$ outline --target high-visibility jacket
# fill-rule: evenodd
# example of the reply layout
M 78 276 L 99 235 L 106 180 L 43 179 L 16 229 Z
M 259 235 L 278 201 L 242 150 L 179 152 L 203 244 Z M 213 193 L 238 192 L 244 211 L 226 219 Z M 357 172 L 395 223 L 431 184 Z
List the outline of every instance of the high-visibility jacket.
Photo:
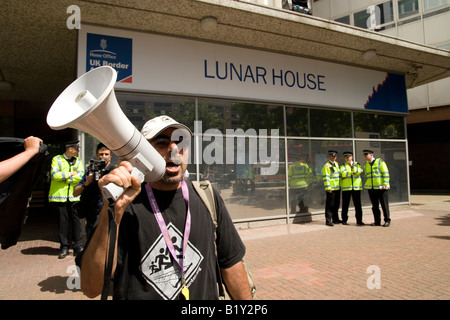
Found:
M 340 190 L 340 171 L 339 166 L 337 162 L 332 163 L 328 160 L 323 167 L 322 170 L 323 181 L 326 192 L 327 191 L 331 190 L 332 191 Z
M 76 202 L 80 200 L 80 196 L 76 197 L 73 196 L 74 187 L 79 183 L 84 175 L 84 168 L 81 160 L 79 157 L 75 157 L 75 162 L 71 166 L 68 160 L 62 155 L 58 155 L 53 157 L 51 167 L 51 183 L 49 193 L 49 202 Z M 72 176 L 70 174 L 71 171 L 77 171 L 77 174 Z
M 384 185 L 388 189 L 390 188 L 389 181 L 390 180 L 388 168 L 386 164 L 380 157 L 371 162 L 373 163 L 366 162 L 365 167 L 365 182 L 364 189 L 381 189 Z
M 304 188 L 308 187 L 308 182 L 310 181 L 312 172 L 308 165 L 304 163 L 299 162 L 295 162 L 289 167 L 288 171 L 289 183 L 289 187 L 292 188 Z
M 341 190 L 344 191 L 358 190 L 362 190 L 362 181 L 361 177 L 362 169 L 360 164 L 355 161 L 352 168 L 348 163 L 344 163 L 340 168 L 341 176 Z

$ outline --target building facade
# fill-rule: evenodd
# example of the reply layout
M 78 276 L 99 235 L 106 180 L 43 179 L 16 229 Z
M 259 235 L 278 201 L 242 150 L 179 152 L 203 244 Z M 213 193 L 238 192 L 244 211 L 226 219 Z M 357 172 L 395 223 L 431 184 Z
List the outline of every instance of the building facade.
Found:
M 223 197 L 235 222 L 250 223 L 271 220 L 287 222 L 311 219 L 311 215 L 323 213 L 325 202 L 322 168 L 327 160 L 328 149 L 339 151 L 338 162 L 344 162 L 343 152 L 350 151 L 355 154 L 354 160 L 364 164 L 362 150 L 371 149 L 388 163 L 391 170 L 391 186 L 390 197 L 392 203 L 409 203 L 408 170 L 405 118 L 407 107 L 405 80 L 403 76 L 276 53 L 152 34 L 145 34 L 125 30 L 86 25 L 79 33 L 78 72 L 79 76 L 100 66 L 113 66 L 119 72 L 115 91 L 119 104 L 132 123 L 139 129 L 153 116 L 168 115 L 188 125 L 195 134 L 190 146 L 191 160 L 188 169 L 191 179 L 210 180 Z M 287 174 L 289 167 L 301 157 L 311 170 L 307 186 L 299 199 L 299 190 L 289 188 L 291 177 Z M 85 146 L 90 140 L 92 151 L 97 140 L 82 134 Z M 308 209 L 301 213 L 295 203 L 301 201 Z M 370 205 L 369 197 L 364 193 L 363 204 Z
M 391 204 L 409 203 L 409 158 L 407 126 L 409 90 L 443 78 L 450 68 L 450 56 L 446 50 L 418 44 L 355 26 L 353 15 L 348 22 L 334 22 L 345 14 L 320 18 L 313 12 L 334 4 L 325 0 L 307 1 L 314 15 L 304 14 L 290 10 L 285 1 L 154 0 L 125 3 L 119 6 L 113 1 L 55 1 L 19 2 L 7 0 L 1 15 L 6 27 L 0 30 L 5 49 L 0 61 L 4 77 L 15 84 L 10 91 L 0 90 L 2 110 L 2 135 L 26 136 L 31 134 L 41 136 L 51 147 L 51 153 L 59 153 L 58 147 L 68 138 L 78 136 L 82 142 L 82 156 L 86 164 L 95 154 L 96 138 L 69 128 L 60 137 L 45 124 L 45 116 L 56 97 L 79 76 L 100 66 L 110 66 L 118 72 L 118 80 L 114 88 L 118 103 L 129 120 L 139 129 L 153 116 L 168 115 L 189 126 L 195 134 L 191 142 L 190 179 L 210 179 L 220 192 L 235 222 L 250 225 L 304 221 L 323 214 L 325 197 L 321 173 L 329 148 L 339 151 L 338 162 L 343 163 L 343 151 L 353 151 L 356 161 L 363 162 L 362 149 L 371 149 L 388 163 L 391 175 Z M 296 191 L 290 189 L 289 166 L 302 157 L 311 170 L 307 190 L 301 196 L 309 211 L 300 213 L 291 203 L 300 200 Z M 369 206 L 368 196 L 363 192 L 363 206 Z M 350 7 L 346 14 L 354 13 Z
M 313 4 L 314 15 L 371 30 L 396 37 L 450 51 L 450 23 L 450 2 L 446 0 L 419 0 L 361 1 L 315 0 Z M 441 170 L 446 166 L 445 161 L 450 155 L 450 137 L 445 133 L 450 123 L 450 77 L 412 88 L 408 90 L 408 101 L 409 113 L 407 117 L 410 163 L 410 183 L 412 191 L 445 192 L 450 192 L 450 183 Z M 433 158 L 433 165 L 430 165 L 430 154 Z M 417 72 L 412 68 L 411 73 Z M 430 177 L 434 177 L 431 182 Z

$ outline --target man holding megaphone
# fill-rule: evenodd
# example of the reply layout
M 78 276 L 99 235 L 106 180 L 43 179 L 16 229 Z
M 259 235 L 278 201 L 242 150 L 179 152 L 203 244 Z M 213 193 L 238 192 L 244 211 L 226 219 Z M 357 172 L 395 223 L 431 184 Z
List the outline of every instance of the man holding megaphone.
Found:
M 52 105 L 47 116 L 47 123 L 52 129 L 59 130 L 69 127 L 80 130 L 93 136 L 103 143 L 122 160 L 118 167 L 100 179 L 99 184 L 104 202 L 98 225 L 82 253 L 77 256 L 77 264 L 81 266 L 81 289 L 88 297 L 94 297 L 102 293 L 102 298 L 107 299 L 111 276 L 114 276 L 114 299 L 217 299 L 219 295 L 217 283 L 222 289 L 222 279 L 233 299 L 251 299 L 250 279 L 242 261 L 246 249 L 235 228 L 223 201 L 217 193 L 208 193 L 210 202 L 203 202 L 206 192 L 200 193 L 193 189 L 193 184 L 184 180 L 192 133 L 188 127 L 166 116 L 157 117 L 147 122 L 140 133 L 124 114 L 115 97 L 114 88 L 118 73 L 108 65 L 91 70 L 82 75 L 64 90 Z M 216 219 L 212 219 L 212 210 L 208 210 L 206 206 L 210 207 L 213 199 L 215 204 Z
M 117 226 L 117 239 L 115 246 L 111 273 L 114 277 L 114 299 L 218 299 L 217 285 L 218 277 L 222 276 L 229 292 L 236 299 L 252 299 L 245 269 L 241 261 L 245 253 L 245 247 L 239 236 L 221 197 L 214 191 L 218 225 L 216 230 L 218 237 L 214 239 L 214 226 L 206 207 L 194 189 L 192 183 L 183 179 L 187 166 L 187 160 L 189 156 L 189 143 L 192 133 L 188 127 L 165 115 L 149 120 L 140 131 L 165 161 L 165 172 L 160 180 L 143 183 L 131 174 L 133 167 L 129 161 L 122 161 L 117 168 L 99 180 L 99 188 L 113 183 L 126 190 L 111 206 L 105 205 L 102 210 L 99 223 L 82 254 L 77 259 L 81 267 L 81 289 L 88 297 L 95 297 L 102 293 L 102 288 L 110 286 L 108 282 L 104 287 L 105 262 L 109 252 L 108 214 L 113 215 Z M 216 258 L 214 242 L 218 248 Z M 221 273 L 216 272 L 219 266 Z

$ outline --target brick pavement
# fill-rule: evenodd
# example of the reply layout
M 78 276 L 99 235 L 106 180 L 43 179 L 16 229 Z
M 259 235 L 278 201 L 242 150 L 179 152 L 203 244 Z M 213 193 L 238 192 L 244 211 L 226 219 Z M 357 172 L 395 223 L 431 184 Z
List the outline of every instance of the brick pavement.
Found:
M 263 227 L 238 230 L 247 247 L 247 261 L 252 271 L 258 290 L 258 299 L 295 300 L 299 299 L 320 300 L 346 299 L 351 300 L 413 300 L 417 299 L 446 300 L 450 299 L 450 256 L 449 252 L 450 228 L 450 196 L 411 196 L 411 206 L 392 206 L 392 223 L 389 228 L 365 226 L 357 227 L 351 219 L 349 226 L 337 225 L 327 228 L 321 219 L 306 223 Z M 73 255 L 61 260 L 57 259 L 59 245 L 56 235 L 56 225 L 51 223 L 49 217 L 32 215 L 24 227 L 18 244 L 6 250 L 0 250 L 0 300 L 89 300 L 77 288 L 71 289 L 67 286 L 76 284 Z M 373 221 L 369 209 L 365 209 L 364 219 L 367 224 Z M 368 284 L 376 287 L 378 279 L 380 288 L 369 289 Z

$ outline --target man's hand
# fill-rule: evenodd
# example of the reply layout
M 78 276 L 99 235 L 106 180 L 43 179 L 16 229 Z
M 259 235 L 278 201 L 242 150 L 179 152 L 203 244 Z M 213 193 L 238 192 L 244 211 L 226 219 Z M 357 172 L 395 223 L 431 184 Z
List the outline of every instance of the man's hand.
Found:
M 119 186 L 124 188 L 126 191 L 117 199 L 115 203 L 115 207 L 116 221 L 119 223 L 126 208 L 136 197 L 140 193 L 141 189 L 141 181 L 136 177 L 131 176 L 131 171 L 133 170 L 133 166 L 127 161 L 123 161 L 118 164 L 118 167 L 113 170 L 108 174 L 104 176 L 100 179 L 98 183 L 100 190 L 109 183 L 113 183 Z M 106 204 L 108 199 L 103 199 Z

